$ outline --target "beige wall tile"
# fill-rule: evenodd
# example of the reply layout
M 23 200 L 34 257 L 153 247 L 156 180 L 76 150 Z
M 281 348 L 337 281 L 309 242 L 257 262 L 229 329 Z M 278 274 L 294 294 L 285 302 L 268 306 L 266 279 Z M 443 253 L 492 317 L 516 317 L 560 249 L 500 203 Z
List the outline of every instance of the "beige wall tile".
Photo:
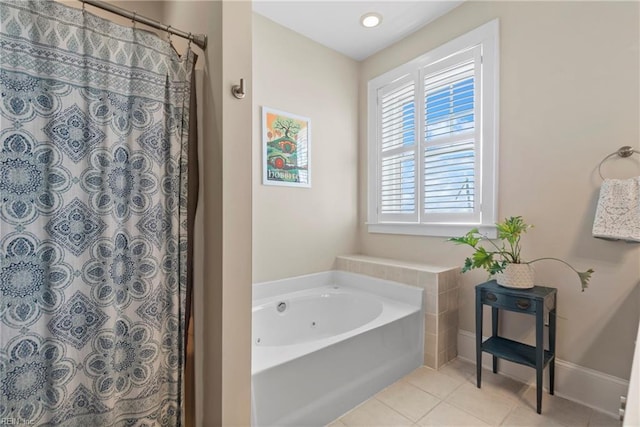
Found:
M 434 315 L 438 314 L 438 294 L 429 292 L 424 292 L 423 294 L 425 313 L 430 314 L 434 314 Z
M 424 271 L 418 271 L 418 285 L 422 287 L 428 292 L 437 293 L 437 273 L 426 272 Z
M 444 350 L 440 350 L 440 348 L 439 348 L 437 361 L 436 364 L 437 368 L 439 369 L 447 363 L 446 358 L 446 351 Z
M 459 305 L 459 288 L 453 288 L 448 291 L 447 306 L 447 310 L 454 310 L 458 309 Z
M 336 270 L 349 271 L 349 261 L 345 259 L 338 257 L 337 257 L 334 262 L 333 268 Z
M 363 270 L 363 264 L 361 261 L 353 260 L 349 260 L 348 263 L 348 268 L 350 272 L 358 274 L 362 274 Z
M 424 365 L 430 368 L 436 369 L 436 364 L 435 355 L 431 354 L 429 354 L 425 352 L 424 355 Z
M 385 274 L 385 279 L 393 281 L 400 282 L 402 281 L 402 272 L 403 268 L 394 266 L 385 266 L 386 271 Z
M 388 266 L 383 265 L 374 263 L 370 263 L 372 264 L 372 276 L 378 278 L 382 279 L 386 279 Z
M 448 291 L 459 287 L 460 270 L 456 269 L 454 270 L 450 270 L 439 273 L 439 283 L 441 291 Z
M 448 363 L 456 359 L 458 355 L 457 346 L 457 341 L 456 339 L 456 344 L 452 346 L 445 350 L 446 352 L 446 363 Z
M 459 326 L 459 309 L 453 309 L 455 310 L 451 310 L 446 313 L 447 317 L 447 324 L 457 329 Z
M 452 312 L 446 312 L 440 315 L 439 316 L 439 321 L 440 319 L 438 333 L 442 333 L 451 327 L 452 327 Z
M 418 286 L 418 272 L 416 269 L 404 268 L 402 270 L 401 282 L 412 286 Z
M 425 314 L 425 333 L 437 334 L 438 323 L 437 320 L 437 316 L 433 314 Z
M 443 360 L 444 364 L 450 363 L 451 361 L 455 360 L 458 354 L 457 351 L 457 346 L 453 346 L 446 349 L 445 348 L 444 354 L 444 358 Z
M 437 310 L 437 314 L 441 314 L 447 311 L 448 304 L 447 299 L 448 298 L 446 293 L 438 293 Z
M 449 327 L 448 321 L 447 320 L 448 316 L 446 314 L 444 315 L 439 315 L 438 318 L 438 323 L 437 334 L 439 335 L 444 333 Z
M 372 263 L 366 262 L 362 262 L 361 265 L 361 274 L 363 274 L 374 277 L 375 275 L 374 271 L 375 265 Z
M 430 354 L 435 356 L 437 353 L 437 335 L 429 333 L 425 334 L 425 354 Z
M 445 349 L 456 346 L 457 340 L 458 330 L 459 329 L 451 327 L 453 328 L 448 329 L 445 334 L 446 338 L 445 339 L 445 343 L 444 347 Z
M 446 339 L 447 335 L 445 330 L 445 333 L 438 334 L 437 337 L 437 348 L 438 352 L 440 352 L 444 350 L 447 346 L 446 343 Z

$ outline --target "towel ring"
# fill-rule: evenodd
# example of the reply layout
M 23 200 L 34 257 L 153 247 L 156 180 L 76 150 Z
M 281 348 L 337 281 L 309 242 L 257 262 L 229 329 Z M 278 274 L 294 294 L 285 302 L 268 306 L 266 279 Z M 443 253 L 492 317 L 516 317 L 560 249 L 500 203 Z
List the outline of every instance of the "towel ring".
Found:
M 635 153 L 640 155 L 640 151 L 634 149 L 630 146 L 624 146 L 619 148 L 616 152 L 611 153 L 601 160 L 598 166 L 598 172 L 602 180 L 606 179 L 602 176 L 601 168 L 602 164 L 607 160 L 613 156 L 618 156 L 624 158 L 629 157 Z

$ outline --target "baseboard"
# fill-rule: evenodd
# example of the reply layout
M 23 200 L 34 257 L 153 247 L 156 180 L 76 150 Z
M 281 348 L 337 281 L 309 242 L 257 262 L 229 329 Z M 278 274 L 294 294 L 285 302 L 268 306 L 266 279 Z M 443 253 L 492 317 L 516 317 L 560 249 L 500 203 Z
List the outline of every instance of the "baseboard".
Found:
M 617 418 L 620 405 L 620 396 L 626 396 L 629 386 L 629 382 L 619 378 L 565 361 L 557 359 L 555 374 L 555 394 L 559 396 L 605 413 Z M 527 384 L 535 384 L 535 371 L 525 366 L 501 360 L 499 373 Z M 458 334 L 458 356 L 475 364 L 476 360 L 475 347 L 475 334 L 461 329 Z M 490 354 L 483 353 L 482 366 L 488 369 L 492 369 L 492 358 Z M 545 370 L 544 385 L 548 385 L 548 370 Z

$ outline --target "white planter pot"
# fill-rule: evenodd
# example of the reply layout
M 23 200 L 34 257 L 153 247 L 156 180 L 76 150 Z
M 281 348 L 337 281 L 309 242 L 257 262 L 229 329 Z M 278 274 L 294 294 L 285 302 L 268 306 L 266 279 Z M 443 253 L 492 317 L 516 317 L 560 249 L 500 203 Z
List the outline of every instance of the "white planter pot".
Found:
M 508 264 L 502 273 L 497 273 L 495 277 L 499 285 L 510 288 L 529 289 L 534 287 L 534 280 L 535 280 L 533 268 L 528 264 Z

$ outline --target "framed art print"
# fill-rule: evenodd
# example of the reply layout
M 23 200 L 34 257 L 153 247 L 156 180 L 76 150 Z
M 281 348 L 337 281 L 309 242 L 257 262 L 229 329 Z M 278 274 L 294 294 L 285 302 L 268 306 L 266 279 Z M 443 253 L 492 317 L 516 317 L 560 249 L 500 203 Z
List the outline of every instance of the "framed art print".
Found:
M 311 187 L 311 150 L 310 119 L 305 117 L 262 106 L 263 185 L 270 185 L 304 187 Z

